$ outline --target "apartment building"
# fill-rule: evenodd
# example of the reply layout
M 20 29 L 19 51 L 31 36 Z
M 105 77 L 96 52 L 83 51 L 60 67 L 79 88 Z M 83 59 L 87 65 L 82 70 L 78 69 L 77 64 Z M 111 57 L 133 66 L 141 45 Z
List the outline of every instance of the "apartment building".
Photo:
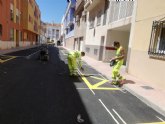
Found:
M 63 27 L 62 28 L 63 32 L 62 30 L 63 34 L 62 34 L 64 46 L 70 48 L 70 49 L 74 49 L 74 41 L 75 25 L 75 19 L 74 14 L 75 12 L 76 0 L 67 0 L 68 3 L 67 8 L 63 17 L 62 22 Z
M 39 39 L 40 28 L 40 11 L 38 6 L 35 0 L 1 0 L 0 3 L 0 48 L 3 49 L 8 49 L 16 47 L 22 47 L 32 45 L 37 43 Z
M 1 0 L 0 3 L 0 49 L 8 49 L 16 47 L 20 46 L 19 45 L 19 43 L 22 39 L 21 35 L 22 31 L 22 30 L 20 22 L 20 17 L 22 12 L 21 1 L 22 0 Z
M 165 1 L 163 0 L 151 0 L 153 1 L 147 0 L 137 0 L 136 3 L 136 10 L 134 13 L 134 17 L 132 26 L 131 31 L 129 47 L 129 57 L 127 65 L 128 73 L 137 77 L 147 82 L 153 83 L 153 85 L 157 86 L 164 89 L 165 87 L 165 78 L 164 74 L 165 66 L 165 36 Z
M 74 42 L 74 47 L 73 45 L 74 50 L 84 51 L 85 40 L 86 36 L 85 38 L 86 34 L 86 30 L 87 22 L 86 24 L 87 18 L 87 13 L 84 9 L 84 7 L 85 1 L 79 0 L 77 0 L 76 4 L 75 15 L 75 27 Z
M 35 0 L 25 0 L 21 2 L 22 10 L 21 22 L 23 30 L 23 35 L 22 33 L 23 40 L 22 44 L 24 45 L 22 46 L 27 45 L 31 45 L 38 44 L 39 40 L 40 32 L 41 13 L 39 7 L 36 2 Z
M 130 1 L 98 0 L 86 0 L 84 7 L 87 11 L 87 24 L 86 35 L 85 50 L 87 55 L 98 60 L 106 61 L 110 59 L 110 58 L 116 54 L 112 46 L 114 40 L 120 41 L 125 50 L 126 54 L 125 60 L 126 70 L 128 73 L 138 78 L 156 86 L 160 88 L 165 88 L 165 82 L 164 84 L 165 79 L 164 75 L 165 65 L 164 61 L 165 49 L 165 0 L 140 0 Z
M 124 1 L 104 0 L 86 0 L 85 3 L 84 7 L 87 11 L 87 24 L 86 37 L 85 50 L 88 56 L 90 56 L 95 59 L 103 61 L 107 61 L 108 60 L 112 57 L 114 56 L 114 48 L 112 47 L 113 41 L 120 41 L 122 46 L 124 47 L 126 53 L 126 57 L 127 57 L 128 46 L 129 42 L 130 33 L 132 21 L 132 14 L 134 6 L 134 1 Z M 125 64 L 127 59 L 128 58 L 125 58 Z
M 53 23 L 47 23 L 45 24 L 46 28 L 46 34 L 45 35 L 48 41 L 56 43 L 59 39 L 60 41 L 61 28 L 61 24 Z

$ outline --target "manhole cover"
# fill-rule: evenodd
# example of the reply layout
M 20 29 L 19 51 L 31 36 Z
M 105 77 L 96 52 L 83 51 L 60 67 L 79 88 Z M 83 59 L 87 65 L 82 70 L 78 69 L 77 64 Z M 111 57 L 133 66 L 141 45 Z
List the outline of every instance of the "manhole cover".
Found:
M 143 88 L 148 90 L 152 90 L 155 89 L 149 86 L 140 86 Z

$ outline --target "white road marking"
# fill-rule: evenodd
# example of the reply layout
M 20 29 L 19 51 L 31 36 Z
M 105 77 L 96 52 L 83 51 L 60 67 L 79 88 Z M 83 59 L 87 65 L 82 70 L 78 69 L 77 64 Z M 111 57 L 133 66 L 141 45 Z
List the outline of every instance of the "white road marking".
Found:
M 124 124 L 127 124 L 117 112 L 113 109 L 112 109 L 114 112 L 120 119 Z
M 95 95 L 95 92 L 91 89 L 90 89 L 93 94 Z
M 99 74 L 101 77 L 107 80 L 102 74 Z
M 106 110 L 111 116 L 114 120 L 116 123 L 116 124 L 120 124 L 119 123 L 110 111 L 105 105 L 102 101 L 103 100 L 99 99 L 100 102 Z
M 42 50 L 38 50 L 38 51 L 31 54 L 25 57 L 27 57 L 28 58 L 33 55 L 41 51 Z
M 157 116 L 156 116 L 160 121 L 165 122 L 165 120 L 164 120 L 161 118 Z

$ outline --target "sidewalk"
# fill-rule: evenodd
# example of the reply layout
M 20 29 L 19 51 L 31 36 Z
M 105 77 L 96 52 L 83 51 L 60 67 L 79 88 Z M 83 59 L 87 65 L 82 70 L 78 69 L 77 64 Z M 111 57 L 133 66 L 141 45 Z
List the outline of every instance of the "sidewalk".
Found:
M 127 84 L 124 84 L 124 89 L 125 89 L 145 103 L 152 108 L 161 114 L 165 116 L 165 89 L 162 89 L 153 85 L 152 83 L 143 81 L 132 76 L 125 72 L 125 67 L 123 66 L 121 70 L 121 74 L 125 76 L 126 78 Z M 98 61 L 87 56 L 86 56 L 81 59 L 84 61 L 89 65 L 94 68 L 103 75 L 107 77 L 110 81 L 111 79 L 112 66 L 111 68 L 109 65 L 109 63 L 105 63 L 101 61 Z M 66 48 L 62 47 L 65 49 L 68 49 Z
M 18 51 L 23 50 L 29 49 L 32 48 L 39 46 L 37 45 L 32 45 L 34 46 L 22 47 L 14 48 L 10 49 L 0 50 L 0 55 L 6 54 L 9 53 Z

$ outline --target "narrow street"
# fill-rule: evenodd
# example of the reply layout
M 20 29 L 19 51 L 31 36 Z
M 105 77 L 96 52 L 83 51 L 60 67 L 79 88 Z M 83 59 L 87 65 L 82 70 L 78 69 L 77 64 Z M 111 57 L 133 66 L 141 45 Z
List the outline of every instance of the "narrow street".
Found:
M 165 119 L 164 117 L 146 105 L 134 96 L 124 89 L 112 86 L 104 75 L 101 74 L 87 64 L 88 63 L 83 62 L 84 72 L 79 72 L 80 76 L 78 77 L 69 77 L 69 73 L 67 63 L 67 50 L 60 48 L 49 46 L 49 61 L 40 61 L 38 56 L 39 52 L 39 48 L 31 49 L 8 54 L 6 56 L 14 56 L 14 58 L 4 62 L 0 64 L 0 124 L 80 124 L 78 123 L 87 124 L 129 124 L 161 122 Z M 82 74 L 89 74 L 85 76 Z

